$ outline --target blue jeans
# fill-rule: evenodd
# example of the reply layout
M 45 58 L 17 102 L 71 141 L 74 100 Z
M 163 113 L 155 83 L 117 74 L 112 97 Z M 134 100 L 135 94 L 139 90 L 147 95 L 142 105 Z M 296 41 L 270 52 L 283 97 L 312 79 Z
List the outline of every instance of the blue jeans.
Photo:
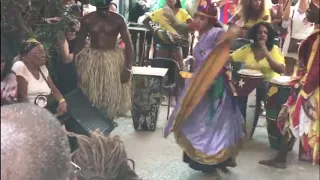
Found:
M 258 122 L 261 111 L 261 102 L 265 103 L 266 101 L 266 97 L 268 90 L 269 82 L 267 81 L 265 81 L 259 85 L 256 89 L 256 102 L 254 116 L 253 128 L 252 129 L 250 139 L 251 139 L 253 135 Z M 239 108 L 246 122 L 246 114 L 247 108 L 248 96 L 238 96 L 237 99 Z

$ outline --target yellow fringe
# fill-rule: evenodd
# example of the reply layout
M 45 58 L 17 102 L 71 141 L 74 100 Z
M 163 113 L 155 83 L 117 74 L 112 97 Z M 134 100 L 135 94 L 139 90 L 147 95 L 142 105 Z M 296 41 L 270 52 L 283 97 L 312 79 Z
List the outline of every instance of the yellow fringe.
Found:
M 117 116 L 123 115 L 129 111 L 131 107 L 131 79 L 128 83 L 122 84 L 120 79 L 120 75 L 123 70 L 124 66 L 124 54 L 123 49 L 117 48 L 113 50 L 109 50 L 105 51 L 95 50 L 89 47 L 85 47 L 76 57 L 76 65 L 78 76 L 78 84 L 82 91 L 87 95 L 89 99 L 94 105 L 102 110 L 107 113 L 107 117 L 113 119 Z

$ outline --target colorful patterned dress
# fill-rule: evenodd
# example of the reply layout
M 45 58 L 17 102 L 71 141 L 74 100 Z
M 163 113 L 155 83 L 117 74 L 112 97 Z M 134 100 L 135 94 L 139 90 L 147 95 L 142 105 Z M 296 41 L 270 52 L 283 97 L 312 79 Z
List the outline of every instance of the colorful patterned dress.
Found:
M 175 121 L 177 111 L 182 103 L 181 99 L 185 98 L 186 92 L 189 88 L 189 84 L 186 85 L 171 116 L 165 129 L 165 137 L 171 132 L 175 132 L 175 137 L 177 142 L 184 151 L 184 162 L 188 163 L 191 168 L 202 171 L 211 171 L 220 166 L 229 166 L 224 162 L 228 162 L 231 159 L 236 156 L 239 151 L 242 140 L 244 138 L 245 134 L 243 127 L 244 123 L 244 120 L 239 110 L 235 104 L 228 81 L 229 80 L 225 69 L 212 69 L 212 71 L 220 71 L 220 73 L 200 101 L 187 118 L 182 121 L 179 129 L 172 129 L 172 127 L 176 120 Z M 219 33 L 223 32 L 223 29 L 214 27 L 201 37 L 194 49 L 194 56 L 196 60 L 196 70 L 193 77 L 197 76 L 202 73 L 199 69 L 205 61 L 207 57 L 215 46 L 217 37 Z M 176 131 L 182 132 L 177 137 Z M 181 142 L 181 135 L 184 140 Z M 180 137 L 180 141 L 176 139 Z M 197 94 L 192 95 L 197 96 Z
M 299 158 L 303 160 L 313 160 L 313 164 L 319 164 L 320 160 L 319 145 L 320 125 L 319 94 L 319 54 L 320 30 L 315 30 L 307 39 L 303 41 L 299 49 L 299 58 L 300 62 L 298 67 L 292 79 L 293 92 L 289 98 L 285 106 L 287 106 L 289 111 L 289 116 L 288 121 L 283 124 L 283 122 L 279 122 L 279 127 L 283 132 L 283 134 L 289 136 L 287 137 L 293 136 L 300 139 Z M 313 116 L 314 120 L 311 120 L 306 114 L 302 106 L 304 100 L 310 100 L 315 109 Z

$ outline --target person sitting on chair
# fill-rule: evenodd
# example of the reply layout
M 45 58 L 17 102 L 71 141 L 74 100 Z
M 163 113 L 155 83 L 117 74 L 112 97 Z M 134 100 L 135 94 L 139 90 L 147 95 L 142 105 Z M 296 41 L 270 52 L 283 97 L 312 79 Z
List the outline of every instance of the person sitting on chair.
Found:
M 21 60 L 14 63 L 11 70 L 15 73 L 17 81 L 17 100 L 20 102 L 27 102 L 38 105 L 42 107 L 45 107 L 54 114 L 57 113 L 62 115 L 67 112 L 67 105 L 65 100 L 59 90 L 57 89 L 49 75 L 49 71 L 45 65 L 47 61 L 44 47 L 41 43 L 34 39 L 28 39 L 22 43 L 20 50 L 20 54 Z
M 284 72 L 285 65 L 285 61 L 283 56 L 278 46 L 274 44 L 275 33 L 272 28 L 270 23 L 260 22 L 253 26 L 250 33 L 250 37 L 254 42 L 250 44 L 244 46 L 231 54 L 231 60 L 244 63 L 246 69 L 251 69 L 261 71 L 264 77 L 264 82 L 256 88 L 256 106 L 254 118 L 254 123 L 250 138 L 252 138 L 253 134 L 259 118 L 261 109 L 261 101 L 265 101 L 268 89 L 268 84 L 271 79 L 278 76 Z M 248 96 L 238 96 L 239 104 L 241 112 L 246 121 L 246 115 Z
M 167 0 L 165 7 L 155 11 L 148 17 L 142 23 L 147 26 L 151 31 L 155 31 L 155 33 L 160 33 L 165 35 L 163 36 L 169 36 L 166 38 L 164 38 L 160 35 L 155 37 L 159 37 L 157 41 L 154 36 L 154 43 L 156 43 L 156 57 L 159 57 L 173 59 L 179 64 L 180 68 L 184 67 L 183 66 L 183 56 L 181 46 L 177 42 L 181 40 L 182 36 L 178 32 L 171 24 L 173 24 L 175 20 L 179 23 L 183 24 L 184 23 L 189 24 L 192 20 L 191 16 L 181 7 L 180 0 Z M 160 28 L 156 30 L 150 25 L 150 21 L 157 22 L 160 26 Z M 188 46 L 188 31 L 185 27 L 187 35 L 183 37 L 185 41 L 181 42 L 182 43 L 186 42 L 187 46 Z M 168 22 L 168 16 L 172 17 Z M 168 31 L 169 35 L 166 35 Z M 166 12 L 167 16 L 164 15 Z

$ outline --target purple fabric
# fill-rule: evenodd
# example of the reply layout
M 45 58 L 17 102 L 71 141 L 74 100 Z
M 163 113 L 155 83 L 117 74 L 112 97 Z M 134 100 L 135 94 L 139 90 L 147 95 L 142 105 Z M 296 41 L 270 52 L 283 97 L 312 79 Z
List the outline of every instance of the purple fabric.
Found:
M 244 121 L 238 107 L 234 108 L 230 94 L 226 85 L 225 86 L 226 90 L 221 98 L 214 101 L 207 93 L 189 116 L 182 122 L 182 133 L 191 143 L 193 147 L 200 151 L 209 155 L 214 155 L 220 151 L 238 143 L 245 135 L 242 128 Z M 194 49 L 194 56 L 196 60 L 196 66 L 197 66 L 195 74 L 199 73 L 199 68 L 204 62 L 207 56 L 214 47 L 216 43 L 217 34 L 223 30 L 220 28 L 212 28 L 208 33 L 203 35 Z M 179 98 L 176 106 L 170 117 L 167 125 L 165 128 L 165 136 L 170 133 L 170 129 L 173 124 L 177 108 L 180 106 L 180 98 Z M 189 87 L 188 83 L 183 90 L 180 96 L 184 96 Z M 216 108 L 216 112 L 212 114 L 213 108 Z M 223 72 L 220 76 L 224 76 Z

